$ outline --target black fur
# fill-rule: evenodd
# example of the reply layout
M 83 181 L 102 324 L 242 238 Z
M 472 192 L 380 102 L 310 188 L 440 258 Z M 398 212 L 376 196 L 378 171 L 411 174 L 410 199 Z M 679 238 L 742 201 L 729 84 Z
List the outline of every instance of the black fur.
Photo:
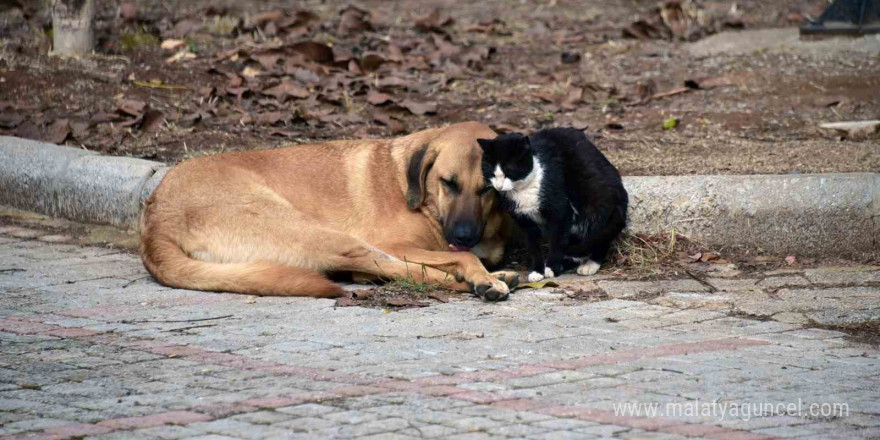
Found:
M 571 258 L 588 258 L 602 265 L 613 241 L 625 227 L 628 197 L 617 170 L 587 138 L 582 131 L 571 128 L 557 128 L 540 131 L 528 137 L 517 134 L 504 134 L 492 140 L 478 140 L 483 150 L 483 172 L 487 182 L 493 177 L 496 165 L 500 164 L 505 176 L 513 180 L 522 180 L 533 170 L 535 157 L 544 169 L 539 194 L 540 223 L 519 212 L 516 205 L 500 191 L 502 207 L 510 213 L 527 235 L 529 252 L 532 257 L 531 270 L 542 273 L 547 266 L 557 275 L 579 264 Z M 548 259 L 544 260 L 541 245 L 541 237 L 547 237 L 550 247 Z
M 423 164 L 428 148 L 426 144 L 415 151 L 409 161 L 406 175 L 407 179 L 407 186 L 406 201 L 409 209 L 417 209 L 424 201 L 424 189 L 423 187 L 424 183 L 422 174 Z

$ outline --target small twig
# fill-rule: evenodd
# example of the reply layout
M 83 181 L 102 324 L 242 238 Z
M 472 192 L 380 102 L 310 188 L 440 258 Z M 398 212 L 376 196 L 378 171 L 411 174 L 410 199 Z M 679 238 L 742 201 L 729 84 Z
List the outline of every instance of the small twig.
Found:
M 135 320 L 137 321 L 125 320 L 119 322 L 122 323 L 129 324 L 136 323 L 172 323 L 195 322 L 199 322 L 204 321 L 224 319 L 229 318 L 235 315 L 224 315 L 222 316 L 212 317 L 195 319 L 179 320 Z
M 684 272 L 689 276 L 701 284 L 705 286 L 709 289 L 710 293 L 715 293 L 717 292 L 717 288 L 716 288 L 712 285 L 703 279 L 699 277 L 693 273 L 689 270 L 685 269 Z
M 156 84 L 148 82 L 140 81 L 134 81 L 134 85 L 141 87 L 159 89 L 168 89 L 173 90 L 188 89 L 188 86 L 171 85 L 163 84 Z
M 0 270 L 0 273 L 8 273 L 23 272 L 27 271 L 25 269 L 15 268 L 11 268 L 9 269 L 4 269 Z
M 165 332 L 180 332 L 193 329 L 201 328 L 212 327 L 216 326 L 216 324 L 206 324 L 202 325 L 192 326 L 187 327 L 179 328 L 168 330 Z
M 653 94 L 650 99 L 658 99 L 679 94 L 686 93 L 693 89 L 685 87 L 675 89 L 664 92 Z
M 151 277 L 152 276 L 148 275 L 130 281 L 122 286 L 123 290 L 124 289 L 137 282 L 141 280 L 146 279 Z

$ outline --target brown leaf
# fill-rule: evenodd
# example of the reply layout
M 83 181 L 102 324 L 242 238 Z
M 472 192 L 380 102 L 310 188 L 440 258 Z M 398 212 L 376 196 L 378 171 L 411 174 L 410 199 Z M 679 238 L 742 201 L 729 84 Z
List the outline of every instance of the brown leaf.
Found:
M 447 294 L 440 292 L 432 292 L 428 294 L 428 297 L 436 300 L 443 303 L 448 303 L 449 301 L 449 297 Z
M 582 100 L 583 93 L 583 89 L 579 87 L 573 87 L 563 101 L 560 103 L 560 107 L 567 110 L 574 110 L 577 106 Z
M 278 123 L 286 120 L 284 113 L 278 111 L 274 112 L 267 112 L 258 114 L 256 118 L 257 122 L 263 125 L 274 125 Z
M 372 90 L 367 94 L 367 101 L 371 104 L 376 106 L 389 103 L 389 102 L 393 102 L 393 97 L 387 94 L 386 94 Z
M 387 51 L 387 60 L 395 62 L 400 62 L 404 60 L 404 55 L 400 47 L 394 44 L 389 44 Z
M 124 2 L 118 6 L 117 11 L 117 17 L 124 22 L 128 23 L 132 23 L 136 22 L 138 14 L 138 10 L 136 5 L 131 2 Z
M 696 262 L 700 260 L 703 256 L 703 254 L 699 252 L 696 253 L 692 255 L 688 255 L 688 259 L 693 262 Z
M 142 101 L 134 99 L 121 99 L 116 102 L 116 109 L 120 112 L 132 116 L 136 117 L 141 116 L 146 106 L 146 103 Z
M 70 121 L 71 134 L 74 139 L 81 141 L 88 137 L 88 132 L 89 124 L 87 121 L 79 120 Z
M 90 123 L 94 125 L 103 123 L 112 122 L 119 122 L 125 119 L 117 113 L 108 113 L 103 111 L 99 111 L 93 115 L 90 119 Z
M 236 96 L 240 96 L 244 94 L 249 89 L 246 87 L 226 87 L 225 89 L 228 94 Z
M 399 307 L 425 307 L 429 304 L 422 302 L 413 300 L 408 298 L 400 297 L 394 297 L 387 300 L 386 305 L 390 306 Z
M 446 40 L 443 36 L 436 34 L 432 34 L 432 38 L 433 42 L 437 49 L 440 55 L 448 57 L 458 54 L 462 49 L 458 46 L 451 42 Z
M 335 304 L 336 307 L 345 307 L 358 306 L 364 303 L 364 301 L 360 301 L 356 299 L 347 297 L 338 298 Z
M 18 113 L 7 111 L 3 111 L 5 112 L 0 113 L 0 128 L 12 129 L 15 128 L 24 121 L 24 117 Z
M 332 63 L 334 59 L 332 48 L 325 44 L 312 41 L 306 41 L 304 42 L 296 43 L 290 46 L 290 50 L 296 53 L 303 55 L 307 60 L 319 63 Z
M 270 136 L 274 136 L 283 137 L 291 139 L 301 136 L 302 132 L 287 130 L 278 129 L 274 129 L 268 132 Z
M 289 97 L 300 99 L 304 99 L 310 96 L 310 92 L 306 89 L 285 78 L 280 84 L 262 91 L 263 94 L 276 97 L 283 102 Z
M 385 63 L 385 59 L 377 54 L 368 54 L 361 58 L 360 62 L 360 66 L 364 71 L 368 72 L 372 72 L 378 69 L 381 65 Z
M 142 127 L 146 132 L 151 133 L 157 132 L 161 129 L 163 124 L 165 120 L 164 113 L 160 111 L 155 109 L 151 109 L 144 114 L 143 123 Z
M 411 112 L 412 114 L 421 116 L 427 114 L 435 114 L 437 111 L 437 104 L 433 102 L 418 102 L 410 100 L 404 100 L 403 102 L 399 103 L 400 107 L 404 108 Z
M 373 120 L 387 127 L 391 134 L 398 134 L 406 132 L 406 127 L 400 122 L 395 119 L 391 118 L 390 115 L 383 113 L 378 113 L 373 115 Z
M 700 261 L 705 262 L 716 260 L 720 257 L 717 253 L 704 253 L 700 259 Z
M 285 12 L 281 10 L 273 10 L 260 13 L 256 14 L 250 17 L 247 26 L 250 27 L 261 27 L 271 22 L 279 21 L 285 17 Z
M 351 292 L 351 296 L 358 299 L 363 300 L 367 299 L 372 296 L 375 292 L 373 290 L 367 289 L 359 289 L 361 290 L 356 290 Z
M 184 19 L 175 24 L 175 26 L 167 33 L 166 37 L 175 38 L 179 39 L 184 37 L 191 33 L 196 31 L 202 27 L 202 24 L 200 20 L 190 19 Z
M 443 14 L 439 8 L 438 8 L 425 15 L 416 17 L 414 21 L 415 27 L 418 30 L 424 32 L 436 31 L 438 32 L 442 31 L 442 27 L 450 25 L 453 23 L 453 18 Z
M 387 76 L 389 77 L 380 78 L 378 81 L 378 85 L 380 88 L 393 87 L 405 87 L 410 83 L 406 79 L 395 76 Z
M 265 69 L 270 70 L 276 66 L 278 62 L 283 56 L 282 54 L 275 52 L 266 52 L 262 53 L 254 53 L 250 55 L 250 58 L 256 61 Z
M 60 144 L 64 142 L 70 133 L 69 120 L 67 119 L 59 119 L 50 124 L 46 132 L 45 141 L 55 144 Z
M 14 136 L 23 138 L 37 140 L 41 140 L 42 134 L 38 126 L 34 122 L 30 121 L 26 121 L 19 125 Z
M 354 6 L 349 5 L 340 12 L 341 18 L 337 31 L 339 34 L 346 35 L 353 32 L 360 32 L 372 30 L 372 25 L 369 19 L 369 12 Z

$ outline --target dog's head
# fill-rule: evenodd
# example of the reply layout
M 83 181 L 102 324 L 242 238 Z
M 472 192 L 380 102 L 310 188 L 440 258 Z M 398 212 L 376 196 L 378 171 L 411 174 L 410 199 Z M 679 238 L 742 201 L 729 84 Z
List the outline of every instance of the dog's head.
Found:
M 481 167 L 482 152 L 477 142 L 477 138 L 493 138 L 497 135 L 487 126 L 474 122 L 466 122 L 431 131 L 413 150 L 408 160 L 406 174 L 406 201 L 410 209 L 424 208 L 441 223 L 445 237 L 453 251 L 465 251 L 477 245 L 483 236 L 484 228 L 496 203 L 494 194 L 483 178 Z

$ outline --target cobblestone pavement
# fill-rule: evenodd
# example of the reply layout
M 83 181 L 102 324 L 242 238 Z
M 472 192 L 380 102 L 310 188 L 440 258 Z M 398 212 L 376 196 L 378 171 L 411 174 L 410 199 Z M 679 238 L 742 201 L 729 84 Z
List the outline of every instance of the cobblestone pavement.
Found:
M 802 328 L 805 321 L 877 319 L 880 308 L 877 268 L 824 269 L 773 274 L 756 279 L 710 279 L 636 283 L 594 278 L 609 296 L 594 302 L 569 301 L 550 290 L 516 291 L 506 303 L 490 304 L 471 299 L 400 311 L 334 306 L 334 300 L 264 298 L 171 289 L 156 284 L 146 274 L 139 260 L 127 252 L 51 242 L 65 238 L 8 226 L 0 231 L 0 353 L 0 439 L 260 439 L 264 438 L 453 439 L 541 439 L 646 438 L 655 439 L 880 438 L 880 350 L 854 341 L 841 332 Z M 769 318 L 745 319 L 743 313 Z

